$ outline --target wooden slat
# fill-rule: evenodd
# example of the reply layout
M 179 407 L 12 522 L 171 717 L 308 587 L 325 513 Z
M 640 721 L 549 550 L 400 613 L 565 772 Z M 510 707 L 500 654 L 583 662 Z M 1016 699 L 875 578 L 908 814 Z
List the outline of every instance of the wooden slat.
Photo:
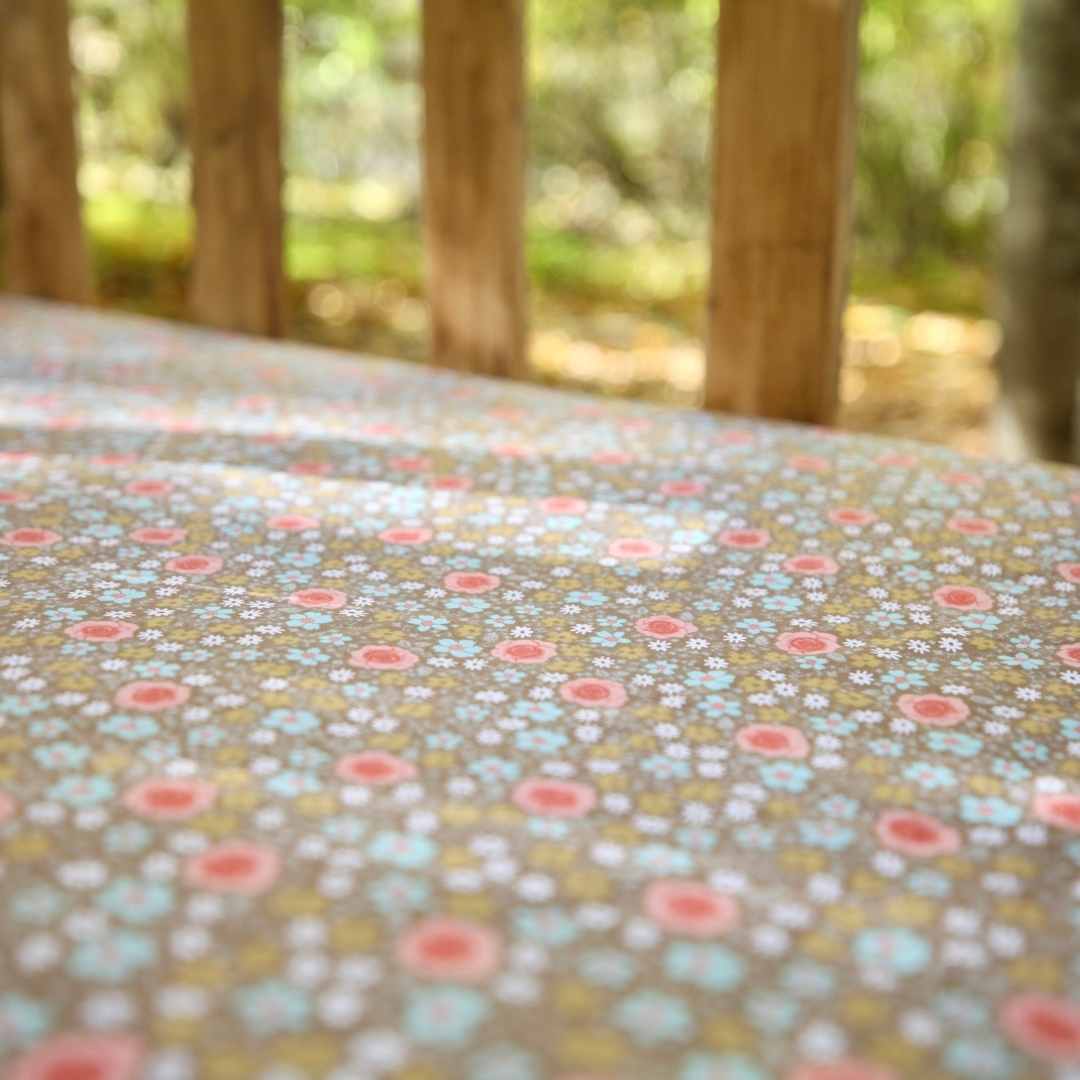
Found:
M 751 415 L 825 423 L 831 421 L 836 403 L 843 303 L 846 295 L 858 0 L 722 0 L 720 16 L 713 158 L 714 192 L 706 406 Z
M 265 335 L 281 335 L 285 324 L 281 146 L 282 0 L 188 0 L 188 37 L 191 66 L 191 135 L 196 231 L 190 302 L 196 320 L 218 327 Z
M 526 373 L 526 291 L 524 245 L 524 0 L 423 0 L 424 161 L 424 205 L 428 295 L 432 327 L 432 360 L 444 365 L 477 372 L 520 377 Z
M 78 160 L 66 0 L 0 0 L 0 130 L 3 140 L 5 260 L 6 286 L 11 291 L 79 303 L 92 301 L 92 274 L 81 218 L 77 182 Z

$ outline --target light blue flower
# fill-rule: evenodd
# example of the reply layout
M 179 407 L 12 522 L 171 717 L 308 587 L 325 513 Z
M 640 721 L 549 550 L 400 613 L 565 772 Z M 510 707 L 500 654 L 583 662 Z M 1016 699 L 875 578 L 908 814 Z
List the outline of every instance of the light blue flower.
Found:
M 68 961 L 68 971 L 78 977 L 101 982 L 123 983 L 138 971 L 152 966 L 157 961 L 157 944 L 151 937 L 133 931 L 119 930 L 105 935 L 80 942 L 73 950 Z
M 102 776 L 91 776 L 71 775 L 63 778 L 47 789 L 49 797 L 78 808 L 90 807 L 109 800 L 113 796 L 115 788 L 112 781 Z
M 828 997 L 834 990 L 836 982 L 836 975 L 830 968 L 811 960 L 800 959 L 791 962 L 781 973 L 781 984 L 790 992 L 798 996 L 815 999 Z
M 769 1080 L 769 1075 L 757 1064 L 743 1055 L 729 1054 L 718 1054 L 707 1052 L 695 1052 L 686 1057 L 678 1074 L 678 1080 Z
M 582 954 L 578 962 L 578 967 L 582 977 L 589 981 L 614 989 L 618 989 L 625 985 L 634 977 L 636 966 L 634 959 L 623 952 L 613 949 L 594 949 Z
M 50 1012 L 47 1006 L 29 997 L 14 992 L 0 993 L 0 1054 L 6 1054 L 26 1046 L 38 1040 L 48 1031 L 50 1024 Z
M 290 735 L 299 735 L 315 730 L 319 725 L 319 719 L 315 714 L 307 710 L 299 709 L 278 708 L 271 711 L 263 721 L 263 725 Z
M 922 970 L 928 965 L 932 955 L 932 948 L 925 939 L 911 930 L 903 927 L 866 929 L 856 936 L 853 948 L 855 958 L 864 967 L 883 970 L 899 975 L 910 975 Z
M 619 1001 L 612 1010 L 612 1022 L 627 1033 L 633 1041 L 641 1045 L 650 1047 L 669 1042 L 683 1041 L 693 1034 L 694 1025 L 690 1010 L 682 999 L 657 991 L 642 990 Z
M 569 943 L 576 939 L 579 933 L 579 928 L 575 920 L 560 907 L 523 908 L 513 911 L 511 918 L 516 934 L 549 947 L 560 947 Z
M 994 1035 L 983 1032 L 971 1036 L 954 1039 L 946 1045 L 943 1055 L 943 1062 L 951 1074 L 985 1080 L 1003 1080 L 1014 1075 L 1013 1060 L 1006 1046 Z
M 769 788 L 797 793 L 802 792 L 814 774 L 807 765 L 797 762 L 782 760 L 775 760 L 764 763 L 759 766 L 759 775 L 763 783 Z
M 158 733 L 159 725 L 152 717 L 141 715 L 114 714 L 97 724 L 98 731 L 127 741 L 135 741 L 148 738 Z
M 744 969 L 743 962 L 735 952 L 723 945 L 684 941 L 670 944 L 664 957 L 664 971 L 668 978 L 678 982 L 688 982 L 703 989 L 716 992 L 730 990 L 742 980 Z
M 947 766 L 941 764 L 923 761 L 917 761 L 911 763 L 904 768 L 903 774 L 904 778 L 912 781 L 926 790 L 934 790 L 954 786 L 956 782 L 955 772 Z
M 369 847 L 369 853 L 374 860 L 407 869 L 415 868 L 428 865 L 437 853 L 438 847 L 428 836 L 418 833 L 407 833 L 392 831 L 382 831 L 375 836 Z
M 90 753 L 89 747 L 68 742 L 55 742 L 48 745 L 36 747 L 33 751 L 33 757 L 40 766 L 47 769 L 66 770 L 76 770 L 82 767 Z
M 384 875 L 370 884 L 368 891 L 374 907 L 385 915 L 392 918 L 404 918 L 411 917 L 413 913 L 426 909 L 430 901 L 431 893 L 431 886 L 425 879 L 395 872 Z
M 323 785 L 318 777 L 309 773 L 293 770 L 285 770 L 272 775 L 264 783 L 265 789 L 273 794 L 286 798 L 296 798 L 302 795 L 316 793 L 322 790 Z
M 476 990 L 453 986 L 444 986 L 415 990 L 406 999 L 404 1014 L 404 1026 L 410 1037 L 422 1045 L 453 1047 L 461 1046 L 467 1042 L 476 1028 L 487 1017 L 490 1007 L 487 999 Z
M 547 754 L 554 754 L 566 746 L 569 740 L 563 733 L 554 730 L 533 728 L 517 733 L 515 737 L 515 744 L 518 749 L 528 752 Z
M 467 1080 L 536 1080 L 540 1073 L 533 1057 L 522 1048 L 509 1044 L 504 1044 L 481 1051 L 470 1060 L 467 1071 Z
M 1016 825 L 1021 819 L 1023 812 L 1021 808 L 998 797 L 964 796 L 961 801 L 961 816 L 964 821 L 976 824 L 984 824 L 1002 827 Z
M 855 838 L 855 831 L 851 828 L 832 821 L 819 822 L 799 821 L 798 826 L 799 834 L 803 843 L 830 851 L 840 851 L 848 848 Z
M 978 737 L 964 732 L 954 731 L 933 731 L 926 734 L 926 740 L 930 749 L 939 753 L 951 753 L 961 757 L 972 757 L 979 753 L 983 743 Z
M 149 845 L 152 834 L 150 827 L 141 822 L 133 821 L 124 821 L 110 826 L 103 832 L 103 844 L 106 850 L 112 853 L 134 853 L 144 850 Z
M 40 925 L 48 924 L 69 909 L 71 902 L 70 895 L 49 885 L 42 883 L 22 888 L 12 896 L 9 907 L 11 918 L 16 921 Z
M 299 1033 L 307 1029 L 312 1013 L 312 1006 L 307 994 L 297 986 L 279 979 L 270 978 L 238 989 L 232 995 L 234 1008 L 250 1033 L 261 1038 L 283 1032 Z
M 121 877 L 112 881 L 97 897 L 97 903 L 115 917 L 129 922 L 140 923 L 151 922 L 167 914 L 173 907 L 173 891 L 165 882 L 145 881 L 129 877 Z

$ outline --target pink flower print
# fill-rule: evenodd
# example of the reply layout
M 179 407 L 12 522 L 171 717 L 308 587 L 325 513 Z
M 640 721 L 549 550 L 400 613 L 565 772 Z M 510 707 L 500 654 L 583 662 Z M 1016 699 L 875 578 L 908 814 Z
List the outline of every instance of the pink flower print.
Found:
M 603 465 L 629 465 L 635 460 L 634 455 L 626 451 L 612 450 L 598 451 L 591 455 L 591 460 L 594 464 Z
M 27 495 L 16 490 L 8 489 L 0 489 L 0 505 L 10 505 L 26 499 Z
M 1080 563 L 1072 563 L 1064 562 L 1057 564 L 1056 568 L 1060 576 L 1072 583 L 1080 584 Z
M 163 821 L 185 820 L 202 812 L 211 806 L 217 794 L 216 786 L 204 781 L 182 778 L 158 777 L 143 780 L 125 792 L 123 802 L 128 809 L 142 817 Z
M 48 546 L 58 542 L 62 539 L 61 535 L 51 530 L 34 527 L 22 527 L 3 533 L 0 537 L 0 543 L 12 547 L 27 547 Z
M 585 815 L 595 806 L 597 799 L 594 789 L 587 785 L 575 782 L 544 778 L 533 778 L 522 781 L 514 789 L 512 794 L 513 802 L 528 813 L 555 818 L 577 818 Z
M 1080 795 L 1061 793 L 1063 794 L 1040 794 L 1035 796 L 1033 803 L 1033 811 L 1036 817 L 1048 824 L 1073 832 L 1080 832 Z
M 270 889 L 280 872 L 282 859 L 274 849 L 246 842 L 225 842 L 187 860 L 184 877 L 188 884 L 214 892 L 255 895 Z
M 799 1065 L 789 1076 L 789 1080 L 895 1080 L 895 1073 L 887 1067 L 855 1059 L 844 1059 L 825 1063 L 818 1063 Z
M 801 656 L 824 655 L 835 651 L 840 647 L 837 637 L 831 633 L 816 631 L 799 631 L 782 633 L 776 640 L 776 646 L 781 650 L 792 655 Z
M 767 546 L 770 541 L 770 535 L 767 531 L 759 529 L 745 528 L 741 529 L 729 529 L 718 533 L 717 540 L 722 546 L 741 549 L 758 549 Z
M 739 915 L 738 905 L 734 898 L 697 881 L 670 879 L 663 879 L 652 882 L 646 889 L 643 900 L 644 912 L 667 932 L 698 938 L 712 938 L 728 932 L 737 923 Z
M 299 590 L 290 595 L 287 602 L 304 608 L 334 610 L 344 607 L 348 599 L 344 592 L 334 589 L 314 587 Z
M 805 758 L 809 752 L 809 744 L 803 733 L 796 728 L 784 725 L 756 724 L 739 729 L 735 739 L 741 749 L 768 757 L 781 758 Z
M 17 805 L 13 797 L 0 790 L 0 824 L 14 816 L 16 811 Z
M 642 538 L 620 538 L 612 542 L 608 547 L 607 551 L 610 556 L 621 559 L 643 559 L 659 557 L 663 552 L 663 545 L 650 539 Z
M 828 515 L 829 520 L 834 524 L 846 526 L 865 526 L 878 520 L 877 515 L 869 510 L 856 507 L 846 506 L 832 509 Z
M 741 429 L 733 429 L 715 436 L 713 440 L 717 445 L 738 446 L 742 446 L 752 444 L 755 440 L 753 432 Z
M 126 493 L 131 494 L 151 496 L 161 496 L 169 494 L 175 486 L 169 481 L 153 479 L 144 479 L 129 482 L 124 489 Z
M 131 538 L 137 542 L 155 545 L 171 545 L 182 541 L 186 535 L 186 530 L 181 528 L 148 526 L 137 528 L 130 533 Z
M 492 650 L 492 655 L 499 659 L 513 663 L 533 664 L 546 662 L 558 652 L 556 646 L 547 642 L 528 639 L 512 639 L 500 642 Z
M 1073 667 L 1080 667 L 1080 642 L 1066 644 L 1057 650 L 1056 656 L 1066 664 Z
M 910 856 L 928 857 L 952 853 L 960 848 L 960 836 L 956 830 L 927 815 L 913 811 L 898 810 L 884 812 L 878 819 L 875 830 L 880 842 L 886 847 Z
M 318 528 L 321 523 L 318 518 L 296 513 L 290 513 L 270 517 L 266 522 L 270 529 L 293 532 L 298 532 Z
M 783 564 L 783 569 L 791 573 L 821 576 L 835 575 L 840 567 L 835 560 L 830 557 L 816 554 L 800 554 L 786 560 Z
M 691 497 L 703 494 L 706 489 L 705 484 L 699 481 L 689 480 L 673 480 L 662 483 L 660 490 L 661 494 L 671 497 Z
M 329 474 L 331 470 L 330 464 L 326 462 L 304 461 L 294 463 L 289 466 L 287 471 L 291 474 L 305 476 L 323 476 Z
M 135 1080 L 139 1073 L 143 1052 L 142 1042 L 133 1036 L 112 1034 L 86 1033 L 63 1033 L 49 1038 L 33 1047 L 14 1062 L 8 1075 L 9 1080 Z
M 473 481 L 470 477 L 459 475 L 448 474 L 433 477 L 430 482 L 432 487 L 436 490 L 443 491 L 466 491 L 471 489 L 473 485 Z
M 991 536 L 996 534 L 999 528 L 996 522 L 987 518 L 972 516 L 956 515 L 949 520 L 948 528 L 954 531 L 973 536 Z
M 415 975 L 424 978 L 472 983 L 485 981 L 498 970 L 501 957 L 501 942 L 498 934 L 492 929 L 466 920 L 444 917 L 432 917 L 418 923 L 405 932 L 398 944 L 398 957 L 403 966 Z
M 421 456 L 403 456 L 389 459 L 388 464 L 390 468 L 398 471 L 411 472 L 425 472 L 430 470 L 432 466 L 431 459 Z
M 803 454 L 793 454 L 788 459 L 788 465 L 798 471 L 815 472 L 819 473 L 827 471 L 831 465 L 827 459 L 817 455 Z
M 647 636 L 665 640 L 683 638 L 697 631 L 697 627 L 693 624 L 673 617 L 658 615 L 643 618 L 636 621 L 635 626 L 637 631 Z
M 123 686 L 117 693 L 114 700 L 119 706 L 145 712 L 155 712 L 181 705 L 187 701 L 191 692 L 189 687 L 169 681 L 136 681 Z
M 367 669 L 388 670 L 405 670 L 414 666 L 421 659 L 416 654 L 396 646 L 374 644 L 364 646 L 350 654 L 349 663 L 354 666 Z
M 950 586 L 942 586 L 933 592 L 933 600 L 942 608 L 970 611 L 987 611 L 993 607 L 993 599 L 989 594 L 980 588 L 964 586 Z
M 204 576 L 211 575 L 220 571 L 223 565 L 223 559 L 218 556 L 212 556 L 197 554 L 180 556 L 166 561 L 165 568 L 176 573 Z
M 976 474 L 962 471 L 949 471 L 941 474 L 941 481 L 950 486 L 962 487 L 975 486 L 981 486 L 984 480 Z
M 887 452 L 880 455 L 876 458 L 876 463 L 882 467 L 891 468 L 911 468 L 918 464 L 918 460 L 916 456 L 911 454 L 900 452 Z
M 549 514 L 558 515 L 566 514 L 575 515 L 583 513 L 589 508 L 586 500 L 574 496 L 556 495 L 541 500 L 539 504 L 541 509 Z
M 344 780 L 356 783 L 378 786 L 394 784 L 415 777 L 417 773 L 415 766 L 408 762 L 391 754 L 379 751 L 366 751 L 341 758 L 335 769 L 336 776 Z
M 431 540 L 433 535 L 432 530 L 424 528 L 399 526 L 386 529 L 378 534 L 378 538 L 387 544 L 404 545 L 416 545 L 423 544 Z
M 621 683 L 608 680 L 591 678 L 581 678 L 564 683 L 560 687 L 560 694 L 563 699 L 574 704 L 591 707 L 610 708 L 619 708 L 627 702 L 627 692 Z
M 496 589 L 499 585 L 501 579 L 497 576 L 481 572 L 458 572 L 448 573 L 443 579 L 444 587 L 453 592 L 472 594 L 482 594 Z
M 1033 1057 L 1048 1062 L 1060 1064 L 1080 1062 L 1080 1005 L 1068 999 L 1034 992 L 1013 996 L 1007 999 L 999 1012 L 999 1023 L 1010 1040 Z
M 112 620 L 89 620 L 77 623 L 65 629 L 65 635 L 79 640 L 102 643 L 129 639 L 135 634 L 138 628 L 136 624 L 128 622 Z
M 922 724 L 935 727 L 949 727 L 957 725 L 970 716 L 969 706 L 959 697 L 930 694 L 916 695 L 906 694 L 900 696 L 897 703 L 902 713 L 910 719 Z

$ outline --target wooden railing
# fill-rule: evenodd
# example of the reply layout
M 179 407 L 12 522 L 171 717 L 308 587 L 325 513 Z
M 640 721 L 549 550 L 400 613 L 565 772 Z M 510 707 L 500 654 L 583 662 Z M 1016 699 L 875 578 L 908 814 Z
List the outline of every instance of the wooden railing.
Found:
M 753 415 L 828 423 L 835 407 L 842 307 L 846 286 L 858 0 L 720 0 L 713 161 L 712 270 L 707 323 L 706 406 Z M 424 230 L 434 363 L 485 373 L 523 378 L 528 370 L 524 224 L 525 0 L 423 0 Z M 280 336 L 285 327 L 281 189 L 281 0 L 188 0 L 195 243 L 190 302 L 196 320 L 228 329 Z M 82 303 L 91 298 L 90 271 L 79 211 L 66 0 L 0 0 L 0 119 L 5 186 L 8 289 Z

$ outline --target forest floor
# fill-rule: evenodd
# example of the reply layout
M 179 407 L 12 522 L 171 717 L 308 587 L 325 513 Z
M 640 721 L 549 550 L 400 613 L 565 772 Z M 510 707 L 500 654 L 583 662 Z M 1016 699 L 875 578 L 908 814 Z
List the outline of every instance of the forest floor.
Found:
M 700 345 L 706 275 L 705 253 L 688 245 L 658 245 L 631 253 L 584 237 L 531 229 L 529 243 L 531 294 L 531 359 L 537 380 L 609 394 L 687 405 L 700 403 L 705 359 Z M 999 328 L 988 319 L 907 308 L 859 296 L 848 306 L 839 423 L 842 428 L 926 440 L 976 454 L 989 451 L 989 419 L 997 388 L 993 362 Z M 362 352 L 423 361 L 426 352 L 427 320 L 421 289 L 421 256 L 415 224 L 293 219 L 289 223 L 290 337 Z M 87 215 L 103 305 L 183 319 L 190 252 L 190 220 L 185 210 L 113 199 L 91 202 Z M 902 298 L 918 290 L 894 286 L 880 291 Z

